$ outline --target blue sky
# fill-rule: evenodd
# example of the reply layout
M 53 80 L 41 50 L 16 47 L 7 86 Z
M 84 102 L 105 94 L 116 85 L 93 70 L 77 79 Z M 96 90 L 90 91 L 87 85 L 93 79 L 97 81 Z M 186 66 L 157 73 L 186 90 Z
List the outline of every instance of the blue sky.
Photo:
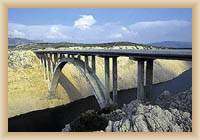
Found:
M 18 37 L 37 40 L 51 41 L 52 42 L 58 41 L 62 41 L 90 43 L 107 42 L 116 41 L 128 41 L 140 43 L 144 43 L 164 41 L 168 40 L 173 41 L 192 41 L 192 9 L 188 8 L 187 9 L 181 8 L 177 9 L 173 8 L 153 8 L 149 9 L 145 8 L 80 8 L 9 8 L 8 13 L 8 31 L 9 37 Z

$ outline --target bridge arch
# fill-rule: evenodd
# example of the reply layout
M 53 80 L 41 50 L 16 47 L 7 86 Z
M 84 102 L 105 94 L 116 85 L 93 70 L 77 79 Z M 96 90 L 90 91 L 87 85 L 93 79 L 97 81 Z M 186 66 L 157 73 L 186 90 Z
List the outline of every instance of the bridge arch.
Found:
M 77 58 L 62 58 L 57 64 L 54 70 L 52 78 L 49 89 L 49 92 L 50 96 L 54 95 L 58 84 L 59 82 L 59 78 L 62 71 L 62 68 L 68 63 L 72 64 L 79 69 L 79 70 L 85 77 L 94 90 L 94 94 L 101 108 L 104 108 L 110 106 L 111 103 L 112 105 L 112 101 L 109 95 L 106 95 L 105 88 L 97 76 L 89 66 L 85 65 L 85 62 Z

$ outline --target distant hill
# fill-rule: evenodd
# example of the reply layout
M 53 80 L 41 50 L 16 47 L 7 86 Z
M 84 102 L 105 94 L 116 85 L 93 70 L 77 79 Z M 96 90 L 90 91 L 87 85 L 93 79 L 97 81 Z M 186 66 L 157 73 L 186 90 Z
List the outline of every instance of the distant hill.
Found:
M 191 50 L 192 46 L 192 42 L 188 42 L 174 41 L 161 41 L 163 42 L 158 42 L 150 43 L 147 45 L 158 46 L 156 47 L 170 48 L 190 48 Z
M 131 42 L 113 42 L 97 43 L 81 43 L 65 42 L 44 42 L 40 41 L 42 42 L 32 41 L 31 39 L 30 43 L 25 43 L 17 46 L 15 49 L 39 49 L 52 48 L 56 49 L 61 48 L 78 47 L 93 47 L 93 48 L 97 47 L 106 48 L 110 48 L 124 46 L 130 47 L 130 46 L 138 48 L 139 47 L 143 47 L 141 48 L 147 49 L 152 48 L 151 45 L 135 43 Z M 153 47 L 156 48 L 162 48 L 160 47 Z
M 35 40 L 31 40 L 23 38 L 8 38 L 8 44 L 9 48 L 12 48 L 18 46 L 16 45 L 21 45 L 35 43 L 41 42 L 43 41 Z

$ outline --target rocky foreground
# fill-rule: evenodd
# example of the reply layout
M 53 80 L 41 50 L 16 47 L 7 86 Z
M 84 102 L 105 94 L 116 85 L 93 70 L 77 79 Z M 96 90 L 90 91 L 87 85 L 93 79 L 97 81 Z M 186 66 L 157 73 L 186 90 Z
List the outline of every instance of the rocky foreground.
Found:
M 191 89 L 184 92 L 173 95 L 168 91 L 164 91 L 157 99 L 154 103 L 141 103 L 140 101 L 134 100 L 120 108 L 113 107 L 96 112 L 94 110 L 90 110 L 80 116 L 70 123 L 65 126 L 62 131 L 66 132 L 83 131 L 91 131 L 114 132 L 125 132 L 129 131 L 138 132 L 192 132 L 192 115 L 191 117 L 192 110 L 191 105 L 192 107 L 192 91 Z

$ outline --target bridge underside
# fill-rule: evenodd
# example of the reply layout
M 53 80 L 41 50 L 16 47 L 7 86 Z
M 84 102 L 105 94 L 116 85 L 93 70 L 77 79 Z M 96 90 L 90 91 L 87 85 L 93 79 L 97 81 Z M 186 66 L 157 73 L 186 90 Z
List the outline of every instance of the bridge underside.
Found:
M 55 52 L 51 52 L 51 53 L 47 51 L 48 52 L 39 52 L 41 53 L 36 52 L 37 55 L 45 69 L 44 74 L 44 78 L 48 80 L 49 82 L 49 91 L 50 95 L 51 95 L 55 94 L 55 90 L 58 84 L 60 76 L 62 75 L 61 71 L 65 64 L 68 63 L 74 64 L 85 76 L 88 80 L 92 86 L 94 90 L 94 94 L 101 108 L 107 107 L 111 104 L 117 104 L 118 75 L 117 74 L 117 60 L 118 56 L 116 55 L 111 56 L 109 55 L 98 55 L 99 57 L 103 57 L 104 59 L 104 66 L 105 70 L 104 72 L 105 76 L 104 87 L 103 85 L 99 79 L 96 74 L 96 54 L 92 55 L 81 54 L 81 55 L 78 53 L 74 54 L 70 52 L 68 55 L 65 51 L 65 53 Z M 132 60 L 137 62 L 137 99 L 142 101 L 151 100 L 151 91 L 153 79 L 153 62 L 155 58 L 147 57 L 143 57 L 145 58 L 140 57 L 126 56 L 128 57 Z M 111 78 L 110 77 L 110 68 L 109 63 L 111 58 L 112 60 L 112 81 L 113 85 L 112 90 L 112 99 L 111 101 L 110 94 L 110 82 Z M 89 61 L 88 57 L 91 57 L 91 66 L 89 66 Z M 84 61 L 80 59 L 82 55 L 84 57 Z M 190 59 L 189 54 L 186 59 Z M 182 55 L 180 58 L 182 59 Z M 146 78 L 143 77 L 146 76 Z M 146 81 L 143 80 L 146 79 Z

